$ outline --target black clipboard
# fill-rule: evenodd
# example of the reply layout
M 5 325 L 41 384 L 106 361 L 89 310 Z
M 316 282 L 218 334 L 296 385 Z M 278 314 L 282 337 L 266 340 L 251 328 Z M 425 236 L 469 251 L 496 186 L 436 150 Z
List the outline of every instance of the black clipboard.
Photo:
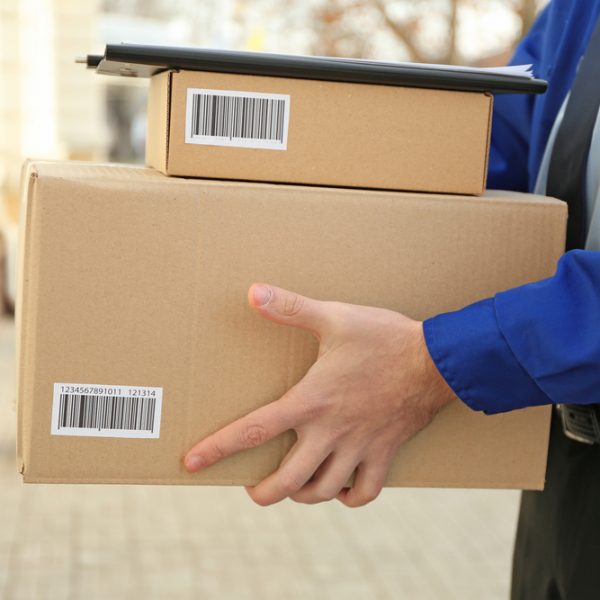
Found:
M 107 45 L 103 56 L 90 54 L 84 62 L 99 73 L 131 77 L 149 77 L 159 72 L 171 69 L 191 70 L 345 82 L 497 93 L 544 93 L 548 87 L 546 81 L 519 74 L 509 74 L 477 69 L 406 63 L 394 63 L 342 58 L 302 56 L 196 48 L 122 43 Z

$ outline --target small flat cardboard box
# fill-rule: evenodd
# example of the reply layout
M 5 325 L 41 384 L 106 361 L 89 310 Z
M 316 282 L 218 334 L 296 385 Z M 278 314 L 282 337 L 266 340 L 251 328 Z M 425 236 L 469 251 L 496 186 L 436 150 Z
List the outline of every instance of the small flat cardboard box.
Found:
M 190 71 L 169 71 L 153 76 L 150 82 L 146 163 L 168 175 L 274 182 L 465 194 L 481 194 L 485 188 L 492 104 L 492 96 L 484 93 L 455 91 Z M 230 139 L 232 132 L 257 138 L 253 141 Z
M 78 163 L 33 163 L 26 174 L 18 319 L 18 461 L 26 482 L 209 484 L 253 484 L 274 470 L 295 438 L 290 432 L 261 447 L 233 456 L 199 474 L 189 475 L 180 460 L 196 441 L 257 407 L 274 400 L 298 381 L 316 358 L 317 343 L 309 333 L 264 321 L 247 306 L 247 290 L 254 281 L 266 281 L 313 297 L 386 307 L 419 319 L 459 307 L 509 287 L 550 276 L 564 246 L 566 207 L 558 200 L 507 192 L 489 192 L 482 198 L 168 178 L 151 169 Z M 386 485 L 541 489 L 544 484 L 550 409 L 543 407 L 490 417 L 476 413 L 457 401 L 399 452 Z M 70 431 L 80 433 L 106 409 L 89 399 L 108 397 L 119 423 L 127 424 L 117 405 L 125 395 L 130 410 L 127 428 L 143 437 L 99 437 L 96 429 L 84 435 L 61 435 Z M 80 414 L 74 407 L 78 396 L 88 397 L 87 410 Z M 144 414 L 131 408 L 134 396 L 147 409 Z

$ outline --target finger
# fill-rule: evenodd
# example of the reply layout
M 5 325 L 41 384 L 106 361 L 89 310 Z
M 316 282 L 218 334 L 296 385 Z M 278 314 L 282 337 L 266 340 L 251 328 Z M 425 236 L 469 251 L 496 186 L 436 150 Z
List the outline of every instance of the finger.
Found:
M 317 441 L 313 444 L 308 439 L 297 442 L 288 454 L 278 469 L 257 485 L 252 488 L 245 488 L 254 502 L 262 506 L 271 505 L 293 495 L 310 479 L 331 452 L 331 448 Z
M 275 286 L 264 284 L 253 284 L 249 290 L 248 297 L 250 306 L 263 317 L 275 322 L 305 329 L 314 333 L 318 336 L 326 330 L 331 319 L 330 314 L 332 307 L 328 303 L 303 296 Z
M 304 403 L 298 397 L 298 386 L 295 386 L 280 399 L 258 409 L 230 424 L 199 442 L 189 450 L 184 459 L 185 468 L 191 473 L 207 467 L 237 452 L 258 446 L 270 440 L 280 434 L 300 425 L 311 416 Z
M 380 493 L 387 477 L 389 469 L 390 463 L 385 461 L 373 461 L 361 463 L 358 467 L 353 486 L 350 488 L 343 488 L 336 498 L 348 507 L 358 507 L 363 506 L 376 499 Z
M 360 461 L 360 457 L 355 453 L 348 453 L 341 451 L 337 451 L 332 454 L 313 479 L 305 485 L 296 493 L 292 497 L 293 501 L 309 504 L 313 504 L 328 501 L 334 499 L 347 484 Z

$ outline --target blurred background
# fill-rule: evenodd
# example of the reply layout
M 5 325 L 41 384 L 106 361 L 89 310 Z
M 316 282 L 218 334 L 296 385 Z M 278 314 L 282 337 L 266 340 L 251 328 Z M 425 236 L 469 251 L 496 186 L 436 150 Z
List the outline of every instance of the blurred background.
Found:
M 252 506 L 241 490 L 114 487 L 23 486 L 14 468 L 14 305 L 20 169 L 26 157 L 143 163 L 147 81 L 99 76 L 74 63 L 74 57 L 103 51 L 104 44 L 125 41 L 273 52 L 490 66 L 503 65 L 545 2 L 537 0 L 194 0 L 0 0 L 0 313 L 0 487 L 0 598 L 122 598 L 141 593 L 143 598 L 339 598 L 482 599 L 507 598 L 518 493 L 481 491 L 386 490 L 372 506 L 354 512 L 332 505 L 308 508 L 287 503 L 265 510 Z

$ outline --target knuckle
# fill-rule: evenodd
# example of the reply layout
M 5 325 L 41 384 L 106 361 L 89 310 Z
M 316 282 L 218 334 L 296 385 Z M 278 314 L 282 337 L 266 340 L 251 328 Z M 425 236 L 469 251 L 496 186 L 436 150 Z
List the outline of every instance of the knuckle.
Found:
M 340 422 L 335 425 L 331 426 L 329 432 L 329 436 L 331 440 L 336 442 L 340 440 L 348 433 L 350 429 L 349 424 L 341 420 Z
M 380 495 L 381 489 L 380 487 L 374 487 L 368 489 L 363 493 L 362 498 L 365 504 L 369 503 L 375 500 Z
M 334 400 L 327 394 L 322 393 L 313 386 L 307 385 L 303 385 L 302 387 L 298 386 L 298 392 L 297 396 L 298 400 L 301 404 L 301 408 L 305 419 L 309 420 L 323 416 L 334 404 Z
M 216 462 L 225 457 L 225 450 L 221 444 L 217 441 L 213 441 L 210 447 L 210 454 L 214 462 Z
M 280 474 L 279 480 L 279 487 L 282 493 L 287 497 L 293 494 L 299 490 L 302 486 L 303 482 L 298 480 L 298 478 L 292 474 L 285 471 Z
M 386 444 L 380 448 L 378 456 L 379 460 L 386 464 L 390 464 L 396 455 L 397 449 L 396 445 L 390 444 Z
M 379 495 L 381 491 L 381 487 L 377 486 L 370 486 L 359 491 L 356 495 L 355 502 L 352 504 L 357 507 L 363 506 L 375 500 Z
M 302 309 L 304 305 L 304 299 L 303 297 L 293 293 L 290 293 L 285 296 L 282 306 L 282 313 L 286 316 L 293 316 L 299 313 Z
M 328 418 L 320 422 L 315 422 L 315 429 L 318 427 L 317 433 L 320 435 L 323 445 L 333 449 L 343 444 L 346 450 L 360 449 L 361 440 L 357 439 L 351 440 L 348 435 L 352 432 L 352 424 L 348 424 L 344 419 L 335 414 L 334 418 Z
M 315 489 L 312 495 L 313 501 L 318 503 L 330 501 L 336 497 L 339 490 L 333 490 L 331 487 L 323 486 Z
M 264 426 L 258 424 L 249 426 L 243 431 L 242 436 L 242 443 L 245 448 L 252 448 L 260 445 L 267 441 L 267 432 Z
M 258 505 L 264 507 L 268 506 L 274 503 L 273 499 L 267 496 L 256 494 L 249 494 L 253 502 Z
M 326 402 L 320 398 L 316 397 L 311 397 L 303 400 L 302 410 L 303 410 L 304 416 L 307 420 L 311 420 L 323 415 L 326 409 Z

